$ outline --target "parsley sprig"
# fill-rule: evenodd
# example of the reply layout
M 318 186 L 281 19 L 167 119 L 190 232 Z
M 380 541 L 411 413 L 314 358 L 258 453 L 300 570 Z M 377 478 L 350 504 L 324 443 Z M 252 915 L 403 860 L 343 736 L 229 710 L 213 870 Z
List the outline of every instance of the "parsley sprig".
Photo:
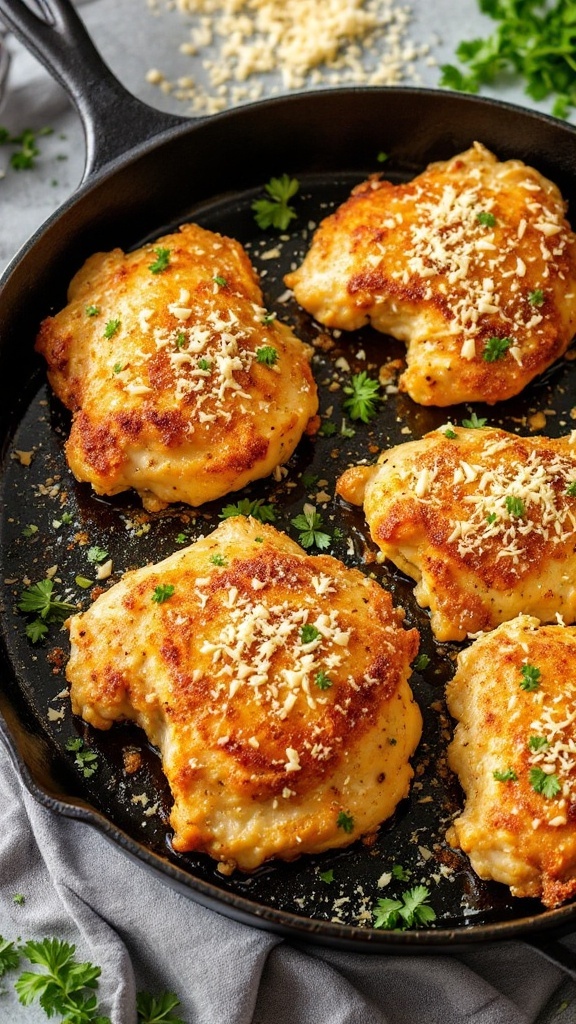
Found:
M 54 623 L 61 623 L 72 613 L 76 611 L 76 606 L 62 600 L 54 594 L 54 582 L 50 579 L 45 579 L 29 586 L 22 591 L 18 605 L 20 611 L 37 616 L 26 626 L 26 635 L 34 643 L 45 637 L 49 630 L 49 626 Z
M 435 911 L 427 904 L 430 894 L 427 886 L 419 885 L 404 892 L 400 899 L 383 898 L 379 899 L 373 912 L 375 928 L 402 930 L 416 926 L 426 926 L 436 919 Z
M 225 519 L 241 515 L 259 520 L 261 522 L 274 522 L 276 518 L 275 512 L 273 506 L 265 503 L 263 499 L 255 499 L 251 501 L 247 498 L 242 498 L 237 503 L 224 506 L 218 518 Z
M 322 530 L 323 524 L 323 520 L 321 514 L 317 512 L 313 505 L 305 504 L 302 512 L 291 520 L 291 524 L 299 531 L 299 542 L 303 548 L 307 549 L 314 546 L 321 550 L 327 548 L 331 542 L 331 536 Z
M 523 81 L 526 94 L 536 101 L 554 97 L 552 112 L 556 117 L 567 117 L 571 107 L 576 106 L 576 22 L 573 0 L 559 0 L 555 3 L 544 3 L 540 0 L 479 0 L 480 10 L 497 22 L 495 31 L 485 37 L 462 41 L 456 50 L 456 57 L 466 70 L 451 64 L 443 64 L 440 84 L 454 90 L 477 93 L 484 84 L 490 85 L 502 74 L 515 74 Z
M 256 223 L 264 230 L 271 227 L 281 230 L 286 230 L 289 224 L 298 215 L 288 201 L 299 191 L 299 181 L 294 178 L 290 178 L 286 173 L 279 178 L 272 177 L 265 187 L 269 198 L 258 199 L 253 202 L 251 207 L 254 212 Z
M 377 405 L 382 400 L 379 381 L 369 377 L 367 371 L 363 371 L 352 376 L 350 383 L 344 386 L 343 390 L 346 397 L 343 403 L 343 408 L 348 411 L 352 420 L 360 420 L 366 423 L 370 422 L 377 414 Z
M 88 962 L 80 962 L 75 957 L 76 947 L 71 944 L 56 938 L 45 938 L 39 941 L 29 940 L 22 944 L 7 941 L 0 935 L 0 979 L 8 972 L 19 969 L 24 958 L 38 970 L 23 970 L 13 982 L 21 1004 L 27 1007 L 37 1001 L 48 1018 L 58 1017 L 65 1024 L 111 1024 L 110 1018 L 100 1013 L 97 994 L 101 968 Z M 180 1004 L 174 993 L 166 992 L 156 995 L 140 991 L 136 997 L 136 1003 L 138 1024 L 184 1024 L 183 1020 L 173 1012 Z

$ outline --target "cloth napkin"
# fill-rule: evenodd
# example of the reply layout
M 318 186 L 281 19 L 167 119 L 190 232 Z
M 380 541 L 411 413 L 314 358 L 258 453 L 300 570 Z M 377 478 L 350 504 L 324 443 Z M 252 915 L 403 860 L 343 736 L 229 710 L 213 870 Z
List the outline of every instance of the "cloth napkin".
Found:
M 77 957 L 102 967 L 99 992 L 101 1010 L 116 1024 L 136 1024 L 136 992 L 175 992 L 181 1002 L 177 1012 L 187 1024 L 463 1024 L 574 1024 L 576 1020 L 576 985 L 525 942 L 481 946 L 453 956 L 403 956 L 356 953 L 288 940 L 206 909 L 153 876 L 89 826 L 59 817 L 32 799 L 21 782 L 4 745 L 0 741 L 0 935 L 7 940 L 56 937 L 76 945 Z M 81 125 L 66 95 L 13 38 L 8 40 L 12 63 L 0 119 L 13 133 L 50 124 L 55 132 L 38 140 L 41 151 L 34 172 L 11 172 L 6 151 L 0 153 L 7 168 L 0 185 L 0 265 L 3 269 L 24 242 L 71 194 L 82 177 L 84 154 Z M 102 53 L 125 84 L 147 101 L 184 114 L 172 100 L 145 83 L 145 68 L 154 64 L 152 44 L 165 46 L 165 67 L 176 45 L 174 17 L 147 11 L 144 0 L 90 0 L 81 11 Z M 457 39 L 486 29 L 473 0 L 416 0 L 411 4 L 421 40 L 443 29 L 446 61 L 451 57 Z M 9 973 L 0 996 L 0 1024 L 36 1024 L 47 1019 L 40 1007 L 20 1005 Z M 437 71 L 424 62 L 420 68 L 422 84 L 437 85 Z M 576 955 L 576 935 L 562 941 Z M 526 98 L 511 92 L 505 98 L 521 102 Z M 14 902 L 15 893 L 24 895 L 24 902 Z

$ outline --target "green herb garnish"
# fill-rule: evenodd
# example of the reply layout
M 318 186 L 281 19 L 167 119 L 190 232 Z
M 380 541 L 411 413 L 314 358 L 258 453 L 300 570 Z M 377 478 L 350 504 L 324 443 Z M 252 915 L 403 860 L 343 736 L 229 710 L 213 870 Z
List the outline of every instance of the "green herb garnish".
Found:
M 251 208 L 254 212 L 256 222 L 261 229 L 265 230 L 270 227 L 280 230 L 285 230 L 296 215 L 294 208 L 289 204 L 289 200 L 299 191 L 299 181 L 285 174 L 278 178 L 271 178 L 265 188 L 269 198 L 264 198 L 253 201 Z
M 354 821 L 353 816 L 346 812 L 340 810 L 336 821 L 337 827 L 342 829 L 348 834 L 352 833 L 354 829 Z
M 110 319 L 106 324 L 103 336 L 108 340 L 112 338 L 117 332 L 121 325 L 121 319 Z
M 516 517 L 522 517 L 525 513 L 525 504 L 523 500 L 516 496 L 507 496 L 505 499 L 505 503 L 506 509 L 510 515 Z
M 224 507 L 218 517 L 224 519 L 240 515 L 253 518 L 263 522 L 274 522 L 276 518 L 274 507 L 270 504 L 265 504 L 263 499 L 256 499 L 251 501 L 246 498 L 242 498 L 235 504 L 231 504 Z
M 151 600 L 156 603 L 160 604 L 172 597 L 175 591 L 174 585 L 170 584 L 160 584 L 155 587 Z
M 495 780 L 499 782 L 517 781 L 517 774 L 512 768 L 508 767 L 508 768 L 504 770 L 500 770 L 496 769 L 492 773 Z
M 328 676 L 324 670 L 320 670 L 316 675 L 315 680 L 315 685 L 321 690 L 326 690 L 332 687 L 333 683 L 329 676 Z
M 304 549 L 314 546 L 321 550 L 325 549 L 330 545 L 331 539 L 330 535 L 322 530 L 323 522 L 321 514 L 317 512 L 314 507 L 305 505 L 302 513 L 291 520 L 291 524 L 299 531 L 299 542 Z
M 47 579 L 27 587 L 21 594 L 18 609 L 28 614 L 35 614 L 39 616 L 26 626 L 26 634 L 31 641 L 35 643 L 47 634 L 49 624 L 56 623 L 61 623 L 72 613 L 77 610 L 74 604 L 63 601 L 54 594 L 54 585 L 52 579 Z
M 72 738 L 66 740 L 65 749 L 75 754 L 75 764 L 81 771 L 84 777 L 88 778 L 95 774 L 98 769 L 98 757 L 97 753 L 85 747 L 84 741 L 80 738 Z
M 219 553 L 215 553 L 210 557 L 209 561 L 216 566 L 220 567 L 224 567 L 227 565 L 227 561 L 223 555 Z
M 556 774 L 548 774 L 538 767 L 530 768 L 529 777 L 530 784 L 535 791 L 547 798 L 552 798 L 560 792 L 562 787 Z
M 430 663 L 430 657 L 425 654 L 419 654 L 415 660 L 413 666 L 416 671 L 421 671 L 427 668 Z
M 426 926 L 436 919 L 435 911 L 427 904 L 430 894 L 427 887 L 420 885 L 406 891 L 399 900 L 387 898 L 379 899 L 373 912 L 375 928 L 402 930 L 415 926 Z
M 476 219 L 482 226 L 487 227 L 494 227 L 496 224 L 496 217 L 490 212 L 482 211 L 477 214 Z
M 274 366 L 278 360 L 279 354 L 276 348 L 266 345 L 257 349 L 256 354 L 256 361 L 261 364 L 269 366 Z
M 349 384 L 344 386 L 343 391 L 346 396 L 343 403 L 343 408 L 348 411 L 352 420 L 360 420 L 366 423 L 370 422 L 377 414 L 377 405 L 382 400 L 379 381 L 369 377 L 366 371 L 361 371 L 360 373 L 353 375 Z
M 462 426 L 467 428 L 480 429 L 484 427 L 487 422 L 487 418 L 479 418 L 475 412 L 473 412 L 470 417 L 470 418 L 462 420 Z
M 159 247 L 153 250 L 156 256 L 155 261 L 147 267 L 154 275 L 167 269 L 170 263 L 171 250 L 167 248 Z
M 549 742 L 545 736 L 538 736 L 534 735 L 529 738 L 528 745 L 529 749 L 534 752 L 541 751 L 545 749 L 549 746 Z
M 319 638 L 321 634 L 317 627 L 312 624 L 306 624 L 302 626 L 300 633 L 300 639 L 302 644 L 308 644 Z
M 85 310 L 87 317 L 93 317 L 99 315 L 100 311 L 99 307 L 95 305 L 88 305 Z
M 534 306 L 538 307 L 542 306 L 545 300 L 545 292 L 541 289 L 535 289 L 529 293 L 528 298 L 529 303 Z
M 93 545 L 88 548 L 87 554 L 87 558 L 90 563 L 101 563 L 105 561 L 109 558 L 109 553 L 104 549 L 97 545 Z
M 228 284 L 227 280 L 223 277 L 219 275 L 215 275 L 213 279 L 216 284 L 217 284 L 219 288 L 227 288 Z
M 494 362 L 504 357 L 512 343 L 512 339 L 508 337 L 501 337 L 495 336 L 488 339 L 485 344 L 482 356 L 483 360 L 487 362 Z
M 521 672 L 522 680 L 520 683 L 520 688 L 527 692 L 533 692 L 539 688 L 541 677 L 541 670 L 535 666 L 528 664 L 522 666 Z

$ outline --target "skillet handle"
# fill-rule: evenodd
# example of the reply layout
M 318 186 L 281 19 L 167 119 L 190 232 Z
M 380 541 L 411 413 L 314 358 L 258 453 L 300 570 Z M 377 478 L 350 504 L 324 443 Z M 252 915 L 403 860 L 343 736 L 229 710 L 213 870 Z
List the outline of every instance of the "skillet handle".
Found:
M 190 119 L 162 112 L 138 99 L 121 84 L 100 56 L 70 0 L 35 0 L 44 17 L 34 12 L 25 0 L 0 0 L 0 18 L 19 40 L 47 69 L 53 78 L 63 86 L 78 110 L 85 134 L 86 154 L 83 181 L 110 162 L 134 147 L 171 128 L 190 123 Z

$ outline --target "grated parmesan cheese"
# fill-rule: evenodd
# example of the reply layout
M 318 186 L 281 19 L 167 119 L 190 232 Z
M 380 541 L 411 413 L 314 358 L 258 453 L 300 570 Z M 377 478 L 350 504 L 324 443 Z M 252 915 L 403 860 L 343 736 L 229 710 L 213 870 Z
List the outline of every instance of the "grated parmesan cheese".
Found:
M 188 74 L 171 81 L 160 68 L 148 70 L 146 81 L 187 104 L 193 114 L 211 114 L 231 106 L 260 99 L 264 94 L 264 81 L 267 94 L 342 84 L 393 85 L 405 81 L 421 84 L 415 65 L 416 60 L 426 57 L 428 64 L 434 63 L 428 43 L 416 44 L 406 36 L 412 15 L 409 6 L 389 0 L 293 0 L 288 4 L 271 0 L 167 0 L 166 7 L 189 19 L 187 37 L 180 46 L 180 54 L 191 58 L 193 68 L 199 65 L 199 75 Z M 148 0 L 148 7 L 158 8 L 160 0 Z

